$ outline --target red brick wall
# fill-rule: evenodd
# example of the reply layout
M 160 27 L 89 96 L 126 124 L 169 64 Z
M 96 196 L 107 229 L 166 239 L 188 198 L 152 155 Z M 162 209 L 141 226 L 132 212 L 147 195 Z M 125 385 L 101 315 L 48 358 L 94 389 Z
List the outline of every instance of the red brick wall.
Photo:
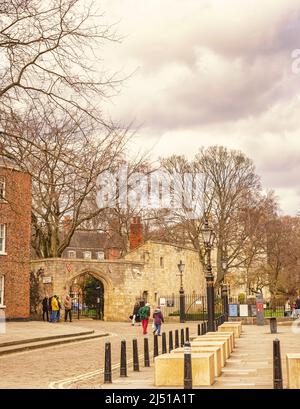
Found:
M 0 224 L 6 224 L 6 251 L 7 255 L 0 255 L 0 274 L 5 276 L 4 300 L 6 307 L 6 318 L 28 318 L 30 315 L 30 249 L 31 227 L 31 180 L 29 175 L 19 171 L 2 167 L 0 165 L 0 176 L 4 176 L 6 180 L 6 203 L 0 202 Z

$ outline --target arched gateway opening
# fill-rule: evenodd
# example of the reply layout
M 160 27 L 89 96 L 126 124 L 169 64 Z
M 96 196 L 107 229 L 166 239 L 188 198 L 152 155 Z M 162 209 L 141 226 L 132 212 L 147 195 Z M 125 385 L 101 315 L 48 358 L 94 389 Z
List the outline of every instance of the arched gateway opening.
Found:
M 72 299 L 72 303 L 73 317 L 78 319 L 86 317 L 100 320 L 104 320 L 104 286 L 101 280 L 94 276 L 92 273 L 86 272 L 74 278 L 72 283 L 70 287 L 70 295 Z

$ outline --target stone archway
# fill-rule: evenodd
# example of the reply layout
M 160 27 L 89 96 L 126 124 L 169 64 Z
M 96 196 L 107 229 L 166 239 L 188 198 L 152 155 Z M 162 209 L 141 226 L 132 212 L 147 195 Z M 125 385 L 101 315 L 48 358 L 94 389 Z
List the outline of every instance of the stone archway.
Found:
M 107 284 L 100 275 L 88 270 L 89 271 L 84 271 L 74 277 L 73 278 L 70 283 L 69 291 L 73 301 L 73 315 L 79 319 L 84 317 L 101 320 L 105 320 L 105 302 L 107 298 L 106 294 Z

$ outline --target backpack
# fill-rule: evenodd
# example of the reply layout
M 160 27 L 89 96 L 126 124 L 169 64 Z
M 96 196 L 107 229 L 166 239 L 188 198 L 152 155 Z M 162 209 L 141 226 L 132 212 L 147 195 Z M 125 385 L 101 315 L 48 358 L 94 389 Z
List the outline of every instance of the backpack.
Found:
M 148 314 L 149 308 L 145 306 L 143 307 L 139 310 L 139 313 L 140 317 L 143 321 L 143 319 L 147 319 L 148 318 Z

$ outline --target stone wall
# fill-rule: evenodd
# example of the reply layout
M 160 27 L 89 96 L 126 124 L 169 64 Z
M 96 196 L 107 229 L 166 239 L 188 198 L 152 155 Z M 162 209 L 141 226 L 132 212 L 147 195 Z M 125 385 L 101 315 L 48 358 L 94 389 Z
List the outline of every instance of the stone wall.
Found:
M 43 278 L 40 278 L 40 298 L 56 294 L 63 298 L 67 294 L 74 279 L 83 273 L 90 273 L 103 282 L 104 288 L 104 320 L 111 321 L 127 321 L 129 316 L 132 312 L 135 301 L 147 293 L 147 300 L 154 308 L 161 295 L 167 295 L 178 294 L 180 282 L 177 265 L 181 259 L 186 265 L 183 280 L 186 293 L 200 293 L 204 291 L 204 277 L 196 251 L 181 248 L 163 243 L 148 242 L 126 255 L 125 259 L 113 260 L 101 260 L 57 259 L 33 260 L 31 264 L 33 272 L 43 269 L 43 276 L 52 278 L 52 284 L 42 284 Z

